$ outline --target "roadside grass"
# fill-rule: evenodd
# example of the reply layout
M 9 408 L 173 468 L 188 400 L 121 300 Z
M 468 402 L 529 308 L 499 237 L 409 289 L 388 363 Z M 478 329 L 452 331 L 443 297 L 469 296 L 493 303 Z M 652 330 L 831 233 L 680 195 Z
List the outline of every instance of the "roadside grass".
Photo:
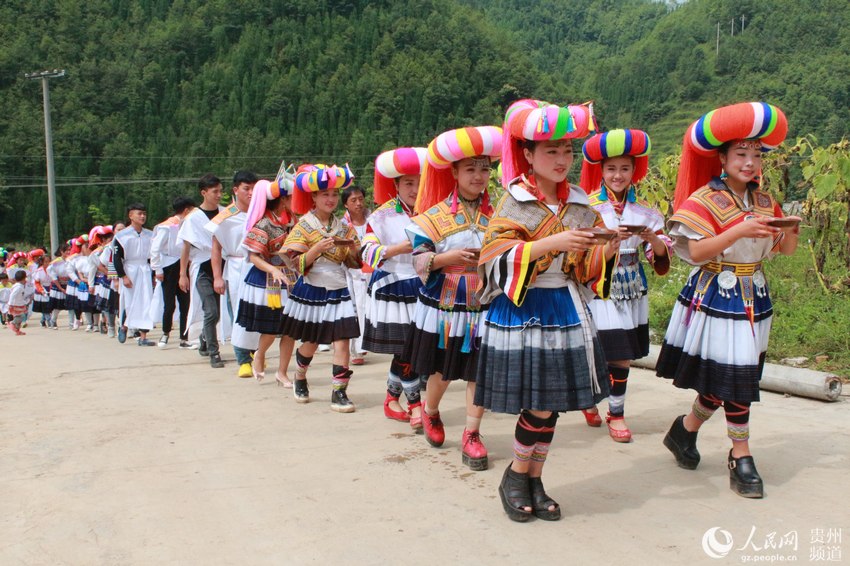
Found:
M 811 253 L 805 244 L 804 234 L 797 252 L 792 256 L 777 256 L 764 264 L 774 308 L 774 317 L 767 356 L 769 362 L 778 363 L 782 358 L 797 357 L 809 358 L 804 367 L 833 373 L 850 380 L 850 296 L 824 292 L 814 272 Z M 656 277 L 651 269 L 647 269 L 650 309 L 650 328 L 655 344 L 662 341 L 677 296 L 684 285 L 692 267 L 681 260 L 675 260 L 667 277 Z M 819 363 L 814 359 L 819 356 L 828 356 Z

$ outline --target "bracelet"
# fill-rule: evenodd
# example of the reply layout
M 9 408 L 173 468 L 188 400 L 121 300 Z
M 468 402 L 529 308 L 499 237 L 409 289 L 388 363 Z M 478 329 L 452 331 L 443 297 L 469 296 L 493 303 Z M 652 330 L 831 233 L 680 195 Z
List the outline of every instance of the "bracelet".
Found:
M 432 253 L 426 265 L 425 271 L 425 275 L 426 279 L 429 277 L 432 270 L 432 265 L 433 267 L 434 260 L 437 254 L 436 253 Z

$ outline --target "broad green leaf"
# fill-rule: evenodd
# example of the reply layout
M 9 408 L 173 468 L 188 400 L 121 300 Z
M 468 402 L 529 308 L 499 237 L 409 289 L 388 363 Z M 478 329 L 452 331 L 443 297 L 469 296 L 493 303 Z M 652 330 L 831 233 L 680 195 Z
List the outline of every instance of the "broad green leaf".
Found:
M 815 193 L 819 199 L 824 199 L 830 198 L 835 191 L 838 181 L 838 176 L 835 174 L 826 174 L 815 178 L 813 182 Z

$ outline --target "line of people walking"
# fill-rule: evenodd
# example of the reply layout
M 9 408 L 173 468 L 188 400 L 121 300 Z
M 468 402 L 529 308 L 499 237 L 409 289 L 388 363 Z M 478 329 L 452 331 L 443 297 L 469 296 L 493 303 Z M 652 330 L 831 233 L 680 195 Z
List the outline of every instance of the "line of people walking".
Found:
M 591 104 L 560 106 L 526 98 L 509 106 L 502 125 L 467 126 L 441 133 L 425 147 L 398 147 L 375 158 L 374 212 L 365 210 L 365 194 L 347 165 L 303 164 L 295 170 L 282 166 L 272 181 L 241 170 L 233 179 L 230 205 L 221 207 L 222 181 L 210 174 L 199 179 L 200 204 L 184 196 L 174 200 L 174 215 L 148 231 L 143 204 L 129 206 L 127 228 L 101 226 L 61 247 L 50 266 L 31 254 L 31 274 L 44 326 L 57 328 L 59 312 L 68 309 L 71 328 L 104 329 L 124 344 L 133 334 L 139 346 L 154 346 L 147 333 L 161 323 L 160 347 L 168 347 L 176 308 L 179 314 L 179 348 L 196 348 L 216 368 L 224 367 L 219 344 L 231 342 L 240 377 L 266 378 L 268 350 L 278 341 L 279 359 L 274 378 L 299 403 L 313 402 L 316 379 L 309 370 L 320 345 L 331 347 L 330 409 L 344 414 L 357 410 L 348 394 L 355 367 L 368 352 L 390 355 L 383 412 L 441 447 L 447 438 L 439 404 L 452 381 L 465 383 L 466 414 L 460 448 L 462 462 L 473 470 L 488 470 L 489 456 L 480 432 L 486 411 L 517 415 L 512 456 L 498 489 L 505 514 L 514 521 L 560 519 L 562 509 L 543 487 L 542 474 L 561 412 L 581 411 L 587 426 L 606 427 L 613 442 L 628 443 L 633 437 L 624 417 L 630 364 L 650 350 L 646 267 L 664 277 L 675 255 L 694 267 L 672 311 L 656 373 L 698 393 L 689 413 L 676 418 L 663 441 L 680 467 L 693 471 L 701 460 L 696 445 L 698 430 L 722 405 L 732 446 L 728 456 L 731 490 L 745 497 L 763 497 L 763 484 L 749 449 L 749 411 L 758 394 L 773 310 L 761 263 L 777 253 L 792 254 L 797 246 L 800 218 L 784 216 L 774 197 L 760 189 L 761 155 L 783 141 L 788 126 L 782 110 L 765 103 L 740 103 L 708 112 L 687 129 L 671 218 L 667 219 L 640 196 L 640 181 L 648 174 L 650 135 L 638 129 L 599 130 Z M 574 161 L 573 140 L 590 137 L 583 143 L 581 181 L 573 185 L 567 178 Z M 491 195 L 488 188 L 496 160 L 501 162 L 500 190 Z M 596 408 L 607 397 L 605 417 Z M 346 213 L 339 216 L 340 193 Z

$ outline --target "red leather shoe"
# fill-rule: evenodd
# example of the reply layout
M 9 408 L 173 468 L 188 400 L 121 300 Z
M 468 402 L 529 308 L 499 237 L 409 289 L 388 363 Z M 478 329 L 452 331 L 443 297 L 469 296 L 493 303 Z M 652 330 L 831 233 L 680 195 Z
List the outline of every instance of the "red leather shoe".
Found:
M 585 419 L 588 426 L 593 427 L 601 427 L 602 419 L 597 408 L 595 412 L 589 412 L 588 410 L 582 409 L 581 411 L 583 414 Z
M 394 397 L 388 393 L 384 402 L 384 413 L 386 418 L 400 421 L 405 422 L 410 420 L 409 414 L 403 410 L 397 411 L 389 407 L 390 402 L 394 401 L 398 401 L 398 398 Z
M 427 442 L 435 447 L 441 447 L 445 440 L 445 431 L 438 411 L 435 415 L 428 415 L 425 411 L 423 406 L 422 417 L 423 427 Z
M 612 416 L 609 411 L 607 414 L 606 421 L 608 428 L 609 434 L 615 442 L 624 443 L 628 443 L 631 441 L 632 435 L 631 431 L 627 428 L 622 430 L 612 428 L 610 424 L 613 421 L 617 420 L 624 421 L 624 416 Z
M 408 408 L 409 419 L 409 423 L 412 429 L 417 433 L 421 432 L 423 428 L 423 420 L 422 415 L 424 410 L 421 402 L 410 404 Z M 416 408 L 420 409 L 418 416 L 413 416 L 412 411 Z
M 486 448 L 481 440 L 479 431 L 470 431 L 464 429 L 462 440 L 462 463 L 475 471 L 482 471 L 488 469 L 488 454 Z

